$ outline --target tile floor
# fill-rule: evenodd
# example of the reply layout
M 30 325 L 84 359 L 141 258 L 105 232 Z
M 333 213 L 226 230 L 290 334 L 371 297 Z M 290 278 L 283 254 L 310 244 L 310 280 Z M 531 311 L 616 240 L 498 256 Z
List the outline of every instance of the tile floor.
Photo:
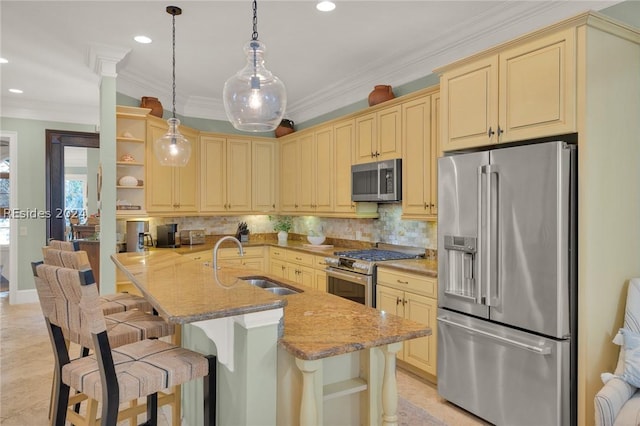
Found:
M 4 426 L 36 426 L 48 424 L 47 417 L 51 384 L 53 357 L 39 304 L 9 305 L 8 300 L 8 293 L 0 293 L 0 423 Z M 433 416 L 452 426 L 484 425 L 484 422 L 443 400 L 438 396 L 434 386 L 405 371 L 398 369 L 398 392 L 415 405 L 423 408 Z M 166 415 L 159 415 L 159 426 L 168 425 Z

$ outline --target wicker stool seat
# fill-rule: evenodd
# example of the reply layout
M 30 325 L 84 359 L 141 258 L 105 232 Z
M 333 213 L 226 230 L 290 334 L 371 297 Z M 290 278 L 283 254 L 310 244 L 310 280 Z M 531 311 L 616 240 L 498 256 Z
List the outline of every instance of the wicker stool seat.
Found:
M 122 346 L 112 350 L 113 361 L 119 392 L 119 403 L 131 401 L 204 376 L 208 374 L 208 363 L 205 357 L 192 351 L 178 347 L 159 340 L 144 340 L 139 342 Z M 74 361 L 62 367 L 62 381 L 77 390 L 98 401 L 103 399 L 99 364 L 95 356 L 91 355 Z

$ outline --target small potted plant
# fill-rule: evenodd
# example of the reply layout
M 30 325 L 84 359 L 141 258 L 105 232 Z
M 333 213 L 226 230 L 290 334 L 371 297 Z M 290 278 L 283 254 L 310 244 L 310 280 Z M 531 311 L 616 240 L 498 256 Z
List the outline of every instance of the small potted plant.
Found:
M 288 237 L 288 233 L 291 229 L 293 225 L 293 218 L 290 216 L 274 216 L 276 217 L 269 216 L 269 219 L 274 222 L 273 228 L 278 234 L 278 243 L 282 244 L 286 243 Z

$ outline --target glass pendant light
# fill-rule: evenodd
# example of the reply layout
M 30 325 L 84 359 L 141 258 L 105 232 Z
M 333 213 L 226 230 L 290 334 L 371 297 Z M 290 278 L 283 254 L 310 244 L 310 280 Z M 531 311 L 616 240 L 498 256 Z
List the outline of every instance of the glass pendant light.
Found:
M 167 119 L 168 127 L 168 132 L 154 142 L 154 149 L 156 157 L 161 165 L 179 167 L 187 166 L 191 153 L 191 144 L 178 130 L 180 120 L 176 118 L 175 110 L 176 98 L 175 69 L 175 16 L 182 13 L 181 8 L 174 6 L 167 6 L 166 12 L 172 15 L 173 30 L 172 37 L 173 58 L 172 67 L 173 72 L 172 77 L 173 82 L 172 89 L 172 118 Z
M 244 50 L 247 57 L 247 65 L 224 83 L 223 95 L 224 106 L 227 116 L 234 127 L 238 130 L 256 132 L 272 131 L 279 125 L 284 115 L 286 106 L 286 94 L 284 84 L 264 66 L 264 59 L 265 45 L 258 40 L 257 23 L 257 1 L 253 0 L 253 28 L 252 39 L 245 45 Z

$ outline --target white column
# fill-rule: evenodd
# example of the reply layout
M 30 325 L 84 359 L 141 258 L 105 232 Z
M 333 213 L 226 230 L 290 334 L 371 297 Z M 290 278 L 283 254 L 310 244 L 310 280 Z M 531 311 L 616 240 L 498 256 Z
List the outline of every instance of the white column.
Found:
M 101 78 L 100 85 L 100 156 L 102 185 L 100 199 L 100 276 L 101 292 L 105 294 L 114 293 L 116 280 L 115 267 L 109 256 L 115 253 L 116 245 L 116 212 L 115 208 L 116 198 L 116 79 L 116 66 L 128 53 L 131 49 L 107 46 L 91 46 L 89 53 L 89 66 Z
M 302 373 L 303 377 L 303 381 L 301 401 L 300 418 L 300 426 L 319 426 L 318 414 L 322 407 L 318 407 L 316 402 L 318 399 L 315 391 L 316 387 L 315 380 L 314 381 L 315 372 L 322 366 L 322 360 L 304 360 L 296 358 L 296 364 Z
M 383 350 L 385 361 L 382 388 L 382 405 L 383 409 L 382 422 L 383 426 L 398 426 L 397 410 L 398 404 L 398 398 L 396 374 L 396 354 L 402 347 L 402 342 L 398 342 L 392 344 L 386 345 Z

